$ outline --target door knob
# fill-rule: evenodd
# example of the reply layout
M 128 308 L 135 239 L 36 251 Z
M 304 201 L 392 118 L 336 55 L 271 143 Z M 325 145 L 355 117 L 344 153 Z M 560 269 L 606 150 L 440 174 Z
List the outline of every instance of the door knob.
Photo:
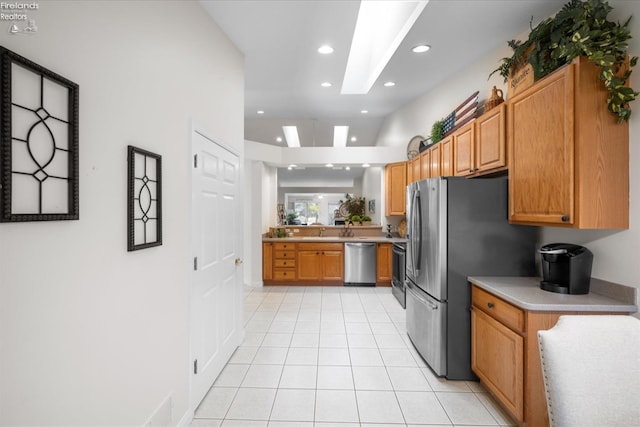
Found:
M 236 258 L 235 260 L 235 264 L 236 266 L 242 264 L 243 262 L 240 258 Z

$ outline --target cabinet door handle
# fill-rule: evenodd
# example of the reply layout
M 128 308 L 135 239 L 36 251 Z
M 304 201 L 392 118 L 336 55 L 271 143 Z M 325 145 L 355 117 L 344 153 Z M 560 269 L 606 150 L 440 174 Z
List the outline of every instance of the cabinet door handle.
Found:
M 469 173 L 473 173 L 475 171 L 473 169 L 469 169 Z
M 564 214 L 561 218 L 562 222 L 568 222 L 569 220 L 569 216 L 565 215 Z
M 487 304 L 488 308 L 493 308 L 494 306 L 495 305 L 491 302 L 490 302 Z

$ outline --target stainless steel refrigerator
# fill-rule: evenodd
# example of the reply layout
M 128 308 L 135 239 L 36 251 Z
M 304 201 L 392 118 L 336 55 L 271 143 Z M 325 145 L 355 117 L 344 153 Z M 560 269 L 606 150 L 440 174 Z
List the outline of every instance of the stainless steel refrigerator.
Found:
M 406 302 L 407 332 L 412 342 L 425 361 L 437 375 L 458 380 L 472 380 L 476 378 L 471 369 L 471 327 L 470 323 L 471 289 L 467 276 L 535 276 L 535 251 L 537 228 L 508 224 L 507 180 L 503 178 L 474 179 L 441 177 L 414 182 L 407 187 L 407 224 L 408 238 L 406 264 Z

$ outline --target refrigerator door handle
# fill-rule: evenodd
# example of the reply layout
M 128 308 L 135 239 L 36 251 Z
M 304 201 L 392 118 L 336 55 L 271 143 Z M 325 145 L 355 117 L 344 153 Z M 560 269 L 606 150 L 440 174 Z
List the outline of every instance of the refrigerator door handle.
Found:
M 437 310 L 438 306 L 432 302 L 420 295 L 420 291 L 419 291 L 415 289 L 413 284 L 409 281 L 407 281 L 407 287 L 415 298 L 425 305 L 429 306 L 432 310 Z
M 413 207 L 414 213 L 415 229 L 413 230 L 417 230 L 418 240 L 417 238 L 418 246 L 417 251 L 415 250 L 413 251 L 414 255 L 417 254 L 417 260 L 414 260 L 414 266 L 417 273 L 421 270 L 421 264 L 422 254 L 421 256 L 422 248 L 422 241 L 423 237 L 422 226 L 422 216 L 421 199 L 421 195 L 419 190 L 417 190 L 414 196 L 415 200 Z M 416 234 L 414 231 L 414 239 Z
M 407 213 L 409 220 L 408 228 L 408 232 L 407 236 L 409 249 L 408 254 L 410 258 L 407 268 L 411 275 L 415 276 L 415 245 L 415 241 L 417 234 L 414 228 L 414 213 L 415 191 L 411 191 L 410 196 L 410 201 L 408 205 L 408 209 Z M 411 184 L 409 188 L 415 186 L 415 184 Z

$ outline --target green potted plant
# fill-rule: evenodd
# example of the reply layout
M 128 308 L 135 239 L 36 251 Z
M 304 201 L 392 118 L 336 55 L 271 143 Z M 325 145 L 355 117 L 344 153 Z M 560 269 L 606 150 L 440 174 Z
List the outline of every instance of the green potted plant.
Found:
M 365 211 L 365 198 L 357 196 L 352 196 L 349 194 L 345 195 L 346 200 L 340 202 L 344 204 L 345 208 L 348 213 L 350 218 L 355 215 L 360 216 L 364 215 Z
M 604 0 L 571 0 L 552 18 L 545 19 L 532 29 L 526 41 L 512 40 L 506 43 L 513 49 L 513 55 L 502 59 L 502 63 L 490 76 L 497 72 L 506 80 L 525 63 L 531 64 L 534 74 L 534 80 L 544 77 L 561 66 L 570 63 L 575 57 L 584 56 L 600 68 L 600 79 L 610 94 L 606 104 L 609 111 L 618 116 L 619 121 L 625 121 L 629 119 L 631 112 L 629 104 L 639 94 L 627 85 L 633 67 L 637 64 L 638 57 L 632 57 L 627 65 L 627 48 L 631 33 L 629 28 L 630 18 L 623 24 L 607 21 L 607 15 L 613 8 Z
M 362 225 L 369 226 L 367 225 L 371 225 L 371 221 L 372 221 L 371 217 L 367 215 L 365 215 L 361 217 Z
M 358 215 L 352 215 L 350 218 L 350 222 L 353 223 L 360 223 L 361 226 L 362 224 L 362 220 L 360 216 Z
M 437 120 L 432 126 L 430 137 L 432 143 L 436 143 L 443 139 L 444 133 L 444 125 L 443 120 Z
M 296 224 L 296 221 L 298 217 L 298 215 L 296 212 L 292 212 L 286 215 L 286 224 L 288 225 L 292 225 Z

